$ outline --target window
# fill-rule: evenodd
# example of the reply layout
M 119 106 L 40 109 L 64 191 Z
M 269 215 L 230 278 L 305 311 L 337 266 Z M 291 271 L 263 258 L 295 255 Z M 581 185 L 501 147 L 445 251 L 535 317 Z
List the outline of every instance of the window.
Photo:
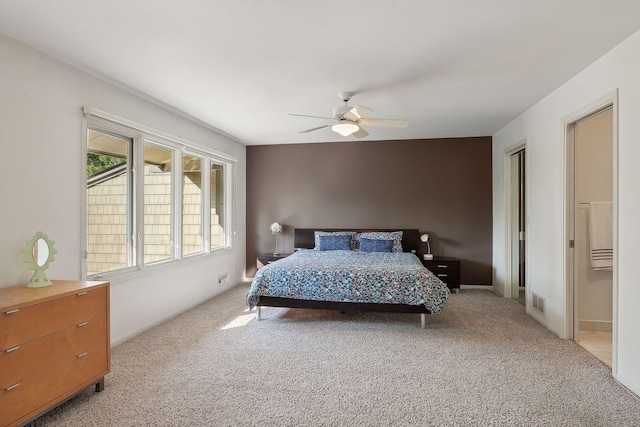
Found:
M 224 197 L 224 165 L 212 163 L 210 177 L 211 177 L 210 194 L 209 200 L 211 201 L 211 233 L 210 240 L 212 249 L 224 245 L 224 226 L 225 220 Z
M 143 208 L 143 255 L 145 264 L 166 260 L 173 257 L 171 242 L 173 237 L 172 228 L 172 164 L 173 150 L 145 142 L 144 149 L 143 197 L 144 201 Z
M 203 219 L 202 189 L 202 159 L 194 156 L 186 155 L 183 156 L 182 205 L 182 249 L 184 255 L 188 255 L 204 251 Z
M 87 212 L 86 243 L 87 251 L 86 262 L 87 274 L 92 275 L 98 273 L 122 269 L 132 265 L 132 256 L 128 242 L 131 231 L 128 226 L 132 217 L 131 206 L 128 201 L 130 197 L 132 139 L 125 136 L 114 135 L 95 129 L 89 129 L 87 139 L 87 177 L 86 188 Z
M 113 274 L 137 270 L 154 264 L 180 260 L 187 257 L 209 253 L 231 246 L 227 222 L 230 217 L 230 172 L 233 159 L 135 125 L 93 109 L 85 109 L 87 120 L 86 167 L 86 186 L 85 263 L 84 267 L 85 276 L 101 277 L 105 274 Z

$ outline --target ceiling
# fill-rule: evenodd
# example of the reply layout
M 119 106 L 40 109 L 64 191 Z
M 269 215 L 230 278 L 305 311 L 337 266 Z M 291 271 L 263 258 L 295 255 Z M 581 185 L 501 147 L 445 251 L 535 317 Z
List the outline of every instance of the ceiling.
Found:
M 342 105 L 336 94 L 346 91 L 356 92 L 349 105 L 364 105 L 374 110 L 368 117 L 409 119 L 408 128 L 368 127 L 366 140 L 485 136 L 494 133 L 640 28 L 640 2 L 636 0 L 346 0 L 107 0 L 0 0 L 0 32 L 112 83 L 185 114 L 247 145 L 353 140 L 325 128 L 308 134 L 298 132 L 330 122 L 322 119 L 295 117 L 289 113 L 330 116 L 333 108 Z

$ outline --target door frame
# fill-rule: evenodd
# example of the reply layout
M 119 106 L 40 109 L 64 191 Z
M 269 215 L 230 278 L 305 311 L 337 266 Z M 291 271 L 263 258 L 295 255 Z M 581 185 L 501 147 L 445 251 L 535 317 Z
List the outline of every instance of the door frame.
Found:
M 618 207 L 618 188 L 619 178 L 618 160 L 619 156 L 618 133 L 618 89 L 616 89 L 571 114 L 563 119 L 565 167 L 564 180 L 564 241 L 563 245 L 564 259 L 564 297 L 565 301 L 563 314 L 564 322 L 564 338 L 574 340 L 576 336 L 575 330 L 577 326 L 576 311 L 577 297 L 576 287 L 574 282 L 576 266 L 575 248 L 570 245 L 571 241 L 575 242 L 575 220 L 577 212 L 575 201 L 575 123 L 610 107 L 612 108 L 613 132 L 613 237 L 613 246 L 614 258 L 613 262 L 612 353 L 612 373 L 615 378 L 617 374 L 617 350 L 618 338 L 617 334 L 618 316 Z
M 506 148 L 503 153 L 504 177 L 504 186 L 505 190 L 504 195 L 505 217 L 505 246 L 506 250 L 505 257 L 505 280 L 503 286 L 502 295 L 507 298 L 512 298 L 512 285 L 511 280 L 513 272 L 511 255 L 513 252 L 511 195 L 512 191 L 511 180 L 512 171 L 511 162 L 511 156 L 516 153 L 523 150 L 527 153 L 527 138 L 521 140 L 513 145 Z M 526 179 L 528 158 L 525 153 L 525 206 L 528 206 L 527 199 L 528 193 L 528 179 Z M 528 294 L 530 290 L 526 287 L 527 277 L 527 270 L 525 270 L 525 307 L 530 299 Z M 527 264 L 528 252 L 527 248 L 528 244 L 525 233 L 525 265 Z M 527 222 L 528 216 L 525 211 L 525 223 Z

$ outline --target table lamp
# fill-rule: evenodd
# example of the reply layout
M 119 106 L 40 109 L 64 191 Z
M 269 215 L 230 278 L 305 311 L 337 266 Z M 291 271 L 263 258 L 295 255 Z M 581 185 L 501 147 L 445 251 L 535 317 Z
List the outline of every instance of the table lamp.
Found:
M 427 244 L 427 253 L 423 254 L 423 259 L 426 260 L 433 260 L 433 256 L 431 253 L 429 242 L 429 234 L 425 234 L 420 235 L 420 240 L 425 243 Z

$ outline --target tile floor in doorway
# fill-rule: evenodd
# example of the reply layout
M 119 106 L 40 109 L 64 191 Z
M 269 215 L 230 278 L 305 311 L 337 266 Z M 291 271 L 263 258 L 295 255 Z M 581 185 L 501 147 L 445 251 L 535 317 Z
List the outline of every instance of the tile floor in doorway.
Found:
M 611 368 L 612 364 L 612 332 L 597 331 L 579 330 L 579 339 L 578 344 L 594 355 L 609 367 Z

